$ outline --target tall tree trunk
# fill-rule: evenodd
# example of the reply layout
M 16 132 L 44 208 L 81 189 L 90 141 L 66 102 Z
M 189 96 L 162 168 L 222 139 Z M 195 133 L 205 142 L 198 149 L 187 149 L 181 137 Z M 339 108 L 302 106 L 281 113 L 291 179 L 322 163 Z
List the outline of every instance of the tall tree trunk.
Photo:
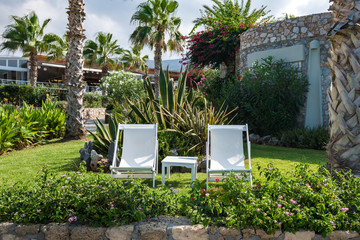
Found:
M 29 75 L 30 83 L 32 87 L 36 86 L 37 80 L 38 68 L 37 70 L 38 61 L 37 63 L 38 59 L 37 51 L 35 50 L 34 50 L 30 52 L 30 70 Z
M 66 137 L 72 139 L 85 139 L 86 137 L 84 113 L 83 102 L 83 90 L 85 86 L 83 80 L 83 66 L 84 62 L 83 57 L 83 43 L 85 38 L 83 26 L 83 22 L 85 17 L 83 0 L 69 0 L 68 17 L 69 22 L 68 25 L 68 41 L 69 47 L 68 58 L 67 84 L 68 93 L 67 98 L 68 102 L 66 120 Z
M 162 40 L 161 42 L 157 42 L 155 45 L 154 62 L 154 79 L 155 95 L 158 99 L 160 95 L 159 90 L 159 83 L 160 67 L 162 63 L 162 44 L 163 46 Z
M 360 172 L 360 50 L 360 0 L 331 0 L 333 3 L 329 10 L 331 10 L 333 17 L 333 25 L 330 38 L 331 44 L 331 59 L 328 59 L 331 70 L 331 86 L 328 92 L 329 99 L 330 131 L 330 141 L 327 147 L 327 165 L 328 169 L 340 169 L 351 170 L 354 172 Z

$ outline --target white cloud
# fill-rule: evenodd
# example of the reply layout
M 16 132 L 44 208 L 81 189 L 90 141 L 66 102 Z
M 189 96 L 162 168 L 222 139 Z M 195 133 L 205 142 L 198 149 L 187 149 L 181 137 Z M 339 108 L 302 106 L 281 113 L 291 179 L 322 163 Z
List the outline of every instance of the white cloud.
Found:
M 130 24 L 130 19 L 132 15 L 136 10 L 137 5 L 146 0 L 85 0 L 85 8 L 86 18 L 84 23 L 85 33 L 88 39 L 94 39 L 94 34 L 99 31 L 108 32 L 113 33 L 114 38 L 118 40 L 122 48 L 129 48 L 131 44 L 128 40 L 130 35 L 136 26 Z M 52 32 L 61 35 L 66 32 L 67 22 L 67 13 L 68 1 L 64 0 L 0 0 L 0 8 L 3 12 L 0 16 L 0 34 L 5 30 L 5 26 L 10 23 L 10 15 L 23 16 L 31 11 L 35 11 L 39 15 L 41 22 L 48 18 L 53 19 L 48 25 L 46 32 Z M 271 14 L 279 17 L 284 13 L 289 13 L 299 16 L 327 11 L 329 4 L 328 0 L 318 0 L 314 1 L 306 0 L 258 0 L 252 2 L 252 8 L 259 8 L 263 5 L 267 5 L 267 9 L 271 10 Z M 184 34 L 188 34 L 191 30 L 193 26 L 193 21 L 200 16 L 200 10 L 205 5 L 212 5 L 212 1 L 208 0 L 178 0 L 179 4 L 177 15 L 182 18 L 182 24 L 179 30 Z M 153 52 L 149 49 L 144 49 L 143 54 L 149 54 L 153 58 Z M 167 54 L 163 58 L 177 58 L 180 56 Z

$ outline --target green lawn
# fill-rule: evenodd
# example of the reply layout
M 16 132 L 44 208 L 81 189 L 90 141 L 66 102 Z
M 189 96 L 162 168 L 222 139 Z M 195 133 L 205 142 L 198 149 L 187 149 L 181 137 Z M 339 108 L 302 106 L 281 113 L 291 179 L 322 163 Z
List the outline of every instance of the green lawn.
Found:
M 40 170 L 46 163 L 49 168 L 61 174 L 76 170 L 76 166 L 80 159 L 79 151 L 84 145 L 84 141 L 72 141 L 53 140 L 49 144 L 35 147 L 19 151 L 16 151 L 0 156 L 0 185 L 10 185 L 20 181 L 33 183 L 37 174 L 40 174 Z M 252 144 L 252 166 L 255 179 L 260 177 L 257 168 L 257 164 L 265 168 L 270 162 L 276 167 L 285 172 L 294 169 L 295 164 L 302 163 L 309 163 L 310 169 L 315 170 L 321 165 L 325 163 L 325 151 L 277 147 Z M 170 184 L 175 187 L 183 187 L 190 184 L 190 173 L 172 173 L 170 180 L 166 179 L 166 185 Z M 199 173 L 197 178 L 201 181 L 206 179 L 205 173 Z M 156 178 L 156 184 L 161 184 L 161 173 Z M 151 186 L 151 180 L 146 180 Z

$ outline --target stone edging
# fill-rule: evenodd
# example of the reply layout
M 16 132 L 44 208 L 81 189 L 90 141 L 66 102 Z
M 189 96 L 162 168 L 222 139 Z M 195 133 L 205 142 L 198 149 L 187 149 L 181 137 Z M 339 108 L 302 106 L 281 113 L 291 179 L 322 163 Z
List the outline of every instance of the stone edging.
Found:
M 328 236 L 324 238 L 312 231 L 301 231 L 294 233 L 277 231 L 271 235 L 266 234 L 264 230 L 251 228 L 239 230 L 229 228 L 212 226 L 205 228 L 200 224 L 193 224 L 187 217 L 160 216 L 155 218 L 144 220 L 140 222 L 124 226 L 104 228 L 70 224 L 57 224 L 53 223 L 44 225 L 40 224 L 33 224 L 27 225 L 8 223 L 0 223 L 0 240 L 23 240 L 27 239 L 40 240 L 46 239 L 49 240 L 101 240 L 154 239 L 165 239 L 176 240 L 193 239 L 200 240 L 204 239 L 215 240 L 245 239 L 252 240 L 268 239 L 281 240 L 322 240 L 335 240 L 358 239 L 360 233 L 345 231 L 334 231 Z

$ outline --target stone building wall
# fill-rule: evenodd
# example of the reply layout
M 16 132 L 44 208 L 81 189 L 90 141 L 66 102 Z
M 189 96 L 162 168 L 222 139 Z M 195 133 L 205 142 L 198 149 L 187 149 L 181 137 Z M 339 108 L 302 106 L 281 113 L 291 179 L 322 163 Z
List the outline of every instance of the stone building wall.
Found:
M 133 239 L 144 240 L 189 240 L 193 239 L 200 240 L 242 240 L 260 240 L 264 239 L 281 240 L 335 240 L 358 239 L 359 235 L 357 232 L 341 231 L 334 231 L 328 237 L 323 237 L 313 231 L 300 231 L 293 233 L 278 230 L 273 234 L 268 234 L 261 229 L 247 228 L 239 230 L 231 228 L 209 226 L 205 227 L 200 224 L 194 224 L 188 219 L 184 217 L 161 216 L 149 219 L 136 223 L 115 227 L 91 227 L 82 225 L 70 224 L 57 224 L 53 223 L 44 225 L 42 224 L 30 224 L 26 225 L 9 223 L 0 223 L 0 240 L 24 240 L 28 239 L 37 240 L 129 240 Z
M 327 39 L 327 33 L 330 28 L 329 18 L 331 20 L 331 13 L 327 12 L 324 13 L 309 15 L 286 20 L 273 23 L 250 29 L 242 34 L 240 46 L 240 58 L 238 61 L 238 70 L 241 72 L 249 68 L 248 56 L 259 52 L 263 52 L 295 46 L 301 46 L 304 50 L 304 59 L 299 60 L 290 55 L 287 56 L 292 64 L 299 67 L 303 73 L 308 74 L 308 67 L 310 43 L 314 40 L 318 40 L 320 44 L 321 93 L 322 118 L 324 126 L 328 125 L 328 104 L 327 90 L 330 85 L 330 71 L 328 67 L 327 59 L 330 55 L 329 51 L 330 47 L 330 43 Z

